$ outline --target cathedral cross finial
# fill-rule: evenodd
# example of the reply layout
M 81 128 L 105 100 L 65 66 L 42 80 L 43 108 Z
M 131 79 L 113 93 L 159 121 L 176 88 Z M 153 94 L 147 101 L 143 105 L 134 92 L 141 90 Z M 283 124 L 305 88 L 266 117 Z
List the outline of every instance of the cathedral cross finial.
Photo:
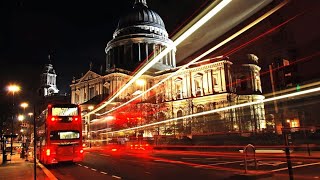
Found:
M 51 64 L 51 55 L 49 53 L 48 58 L 49 64 Z
M 91 60 L 89 66 L 90 70 L 92 70 L 92 69 L 93 64 Z

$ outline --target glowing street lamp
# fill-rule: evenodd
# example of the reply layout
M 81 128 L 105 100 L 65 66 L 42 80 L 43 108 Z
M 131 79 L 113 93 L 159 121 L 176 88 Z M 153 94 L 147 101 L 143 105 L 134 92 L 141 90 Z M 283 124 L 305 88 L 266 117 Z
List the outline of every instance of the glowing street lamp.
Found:
M 33 116 L 33 113 L 31 112 L 29 112 L 28 115 L 31 119 L 31 116 Z
M 20 121 L 22 121 L 26 118 L 22 115 L 18 115 L 18 120 Z
M 12 115 L 11 130 L 11 153 L 10 153 L 12 157 L 13 151 L 13 142 L 14 126 L 14 112 L 15 114 L 14 109 L 14 97 L 15 93 L 19 92 L 21 90 L 20 86 L 19 86 L 15 84 L 11 84 L 7 86 L 7 91 L 11 93 L 12 93 Z
M 12 85 L 8 85 L 7 87 L 7 91 L 11 92 L 13 95 L 17 92 L 19 92 L 21 90 L 20 86 L 13 84 Z
M 24 109 L 25 112 L 25 109 L 30 105 L 28 103 L 24 102 L 19 105 Z

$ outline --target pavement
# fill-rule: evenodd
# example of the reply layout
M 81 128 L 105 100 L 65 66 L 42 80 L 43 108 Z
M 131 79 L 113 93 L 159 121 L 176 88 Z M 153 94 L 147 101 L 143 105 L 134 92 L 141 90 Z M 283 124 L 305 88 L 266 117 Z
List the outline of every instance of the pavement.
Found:
M 29 161 L 25 161 L 25 159 L 20 158 L 20 154 L 15 154 L 12 156 L 10 156 L 10 153 L 7 153 L 9 161 L 4 164 L 0 164 L 0 180 L 30 180 L 34 179 L 34 168 L 33 159 L 29 158 Z M 255 171 L 250 171 L 246 174 L 242 173 L 237 173 L 227 178 L 228 180 L 239 179 L 256 179 L 267 180 L 276 179 L 276 178 L 280 172 L 277 171 L 273 172 L 273 170 L 269 171 L 259 171 L 253 170 Z M 307 160 L 309 159 L 312 160 L 318 164 L 320 160 L 320 151 L 311 151 L 311 156 L 305 151 L 294 151 L 290 154 L 292 158 L 299 158 Z M 37 162 L 36 179 L 41 180 L 56 180 L 56 177 L 52 175 L 50 171 L 46 169 L 43 165 Z M 82 170 L 85 174 L 92 175 L 91 173 L 96 173 L 98 174 L 96 167 L 92 167 L 93 172 L 86 172 L 86 170 L 90 170 L 90 168 L 88 169 L 83 168 Z M 105 176 L 105 170 L 104 174 L 100 174 L 101 178 L 99 179 L 113 178 L 112 173 L 108 172 L 109 177 Z M 94 147 L 90 148 L 86 148 L 86 150 L 102 150 L 103 152 L 104 147 Z M 67 169 L 66 173 L 69 175 L 71 166 L 60 166 L 63 172 L 63 168 Z M 271 153 L 273 157 L 284 157 L 284 153 L 276 154 Z M 75 169 L 75 174 L 80 174 L 79 169 Z M 304 163 L 300 165 L 294 165 L 298 167 L 306 166 L 308 168 Z M 2 163 L 2 154 L 0 154 L 0 163 Z M 192 151 L 188 153 L 194 154 L 198 154 Z M 66 179 L 62 177 L 56 176 L 60 179 Z M 80 166 L 79 164 L 79 168 L 85 167 L 84 165 Z M 298 170 L 294 172 L 298 175 Z M 282 173 L 286 173 L 285 169 Z M 96 174 L 95 177 L 99 177 Z M 196 159 L 191 159 L 192 160 L 194 161 Z M 57 171 L 61 169 L 59 168 Z M 304 172 L 301 173 L 304 174 Z
M 0 166 L 0 180 L 30 180 L 34 179 L 34 167 L 33 158 L 29 158 L 29 162 L 24 159 L 20 158 L 20 154 L 16 153 L 11 156 L 9 151 L 9 153 L 7 153 L 7 159 L 12 161 L 8 161 L 4 164 L 2 163 L 3 161 L 3 156 L 1 152 L 0 156 L 1 154 L 0 161 L 1 165 Z M 37 163 L 36 172 L 36 179 L 39 180 L 52 180 L 52 179 L 48 177 L 45 173 L 43 168 L 39 166 L 41 166 L 41 164 Z

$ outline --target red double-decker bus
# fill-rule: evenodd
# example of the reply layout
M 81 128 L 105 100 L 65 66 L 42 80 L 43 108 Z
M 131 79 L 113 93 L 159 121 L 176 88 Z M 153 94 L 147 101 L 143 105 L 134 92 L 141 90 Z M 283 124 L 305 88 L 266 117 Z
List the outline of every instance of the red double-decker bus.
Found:
M 38 144 L 37 159 L 44 164 L 53 164 L 66 161 L 78 162 L 83 160 L 82 135 L 81 115 L 81 111 L 79 106 L 74 104 L 49 104 L 45 110 L 41 114 L 38 119 L 39 124 L 37 129 L 38 139 L 37 146 Z

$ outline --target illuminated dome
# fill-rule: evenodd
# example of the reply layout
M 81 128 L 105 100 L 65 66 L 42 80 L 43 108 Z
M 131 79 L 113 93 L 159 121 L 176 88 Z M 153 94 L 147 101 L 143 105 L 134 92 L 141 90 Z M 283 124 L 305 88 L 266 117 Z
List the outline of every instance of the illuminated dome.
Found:
M 117 28 L 114 34 L 114 38 L 119 36 L 123 36 L 128 35 L 134 33 L 151 33 L 166 37 L 168 37 L 167 31 L 166 31 L 164 23 L 162 19 L 157 13 L 147 7 L 146 0 L 136 0 L 132 10 L 124 16 L 119 20 Z
M 157 13 L 147 7 L 146 4 L 140 3 L 135 3 L 134 7 L 130 13 L 120 19 L 118 25 L 117 29 L 120 29 L 135 25 L 150 25 L 158 27 L 165 30 L 165 26 L 162 19 L 161 18 Z
M 156 55 L 169 46 L 173 47 L 173 42 L 169 38 L 163 21 L 157 13 L 149 9 L 146 3 L 146 0 L 135 0 L 132 10 L 129 12 L 119 20 L 118 25 L 113 35 L 113 39 L 109 41 L 105 49 L 106 55 L 106 69 L 111 72 L 115 69 L 118 68 L 130 71 L 133 71 L 143 63 Z M 175 54 L 177 48 L 173 48 L 170 52 L 149 69 L 149 71 L 156 71 L 168 69 L 176 67 Z

